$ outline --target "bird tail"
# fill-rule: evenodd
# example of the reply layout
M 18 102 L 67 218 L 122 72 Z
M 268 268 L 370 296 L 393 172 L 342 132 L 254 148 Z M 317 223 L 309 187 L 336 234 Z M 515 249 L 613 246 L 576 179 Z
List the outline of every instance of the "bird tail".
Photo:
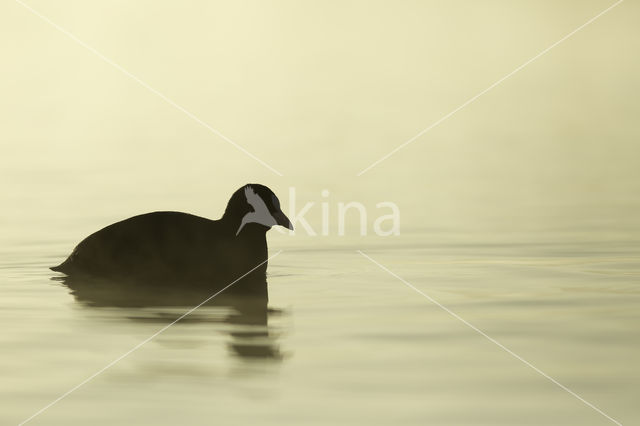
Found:
M 60 264 L 59 265 L 50 267 L 49 269 L 53 271 L 60 272 L 68 272 L 70 268 L 69 259 L 66 259 L 65 261 Z

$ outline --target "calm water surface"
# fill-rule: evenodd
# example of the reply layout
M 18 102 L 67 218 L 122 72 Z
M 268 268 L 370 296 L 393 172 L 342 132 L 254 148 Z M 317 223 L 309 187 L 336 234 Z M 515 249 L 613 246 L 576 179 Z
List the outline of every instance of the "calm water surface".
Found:
M 33 424 L 131 424 L 209 424 L 215 419 L 226 419 L 235 424 L 395 424 L 608 424 L 606 419 L 354 251 L 362 250 L 589 401 L 624 423 L 637 419 L 639 334 L 638 241 L 628 236 L 618 240 L 602 229 L 566 229 L 547 234 L 534 233 L 506 235 L 417 230 L 399 238 L 297 240 L 271 233 L 271 251 L 285 250 L 271 262 L 269 312 L 257 317 L 231 306 L 204 306 L 151 341 L 33 420 Z M 65 256 L 74 243 L 63 231 L 37 237 L 33 235 L 3 248 L 0 292 L 2 324 L 2 424 L 16 424 L 139 343 L 188 309 L 180 306 L 117 307 L 95 306 L 99 301 L 77 301 L 47 268 Z

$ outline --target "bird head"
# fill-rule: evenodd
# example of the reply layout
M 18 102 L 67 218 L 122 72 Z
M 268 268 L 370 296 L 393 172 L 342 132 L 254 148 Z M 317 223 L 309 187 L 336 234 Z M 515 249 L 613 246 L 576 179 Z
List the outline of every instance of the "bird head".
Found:
M 240 233 L 244 226 L 250 223 L 254 223 L 262 225 L 269 228 L 277 224 L 293 231 L 293 226 L 291 222 L 281 210 L 280 203 L 276 195 L 268 187 L 258 184 L 246 184 L 235 192 L 230 199 L 224 214 L 223 218 L 232 219 L 238 224 L 236 235 Z

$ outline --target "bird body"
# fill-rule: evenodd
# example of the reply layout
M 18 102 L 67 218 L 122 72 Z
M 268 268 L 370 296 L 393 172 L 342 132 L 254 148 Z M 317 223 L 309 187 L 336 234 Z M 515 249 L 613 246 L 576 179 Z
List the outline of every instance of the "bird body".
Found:
M 265 280 L 268 254 L 266 235 L 271 226 L 279 224 L 292 230 L 292 224 L 281 211 L 275 195 L 265 186 L 250 183 L 233 194 L 221 219 L 213 220 L 181 212 L 163 211 L 138 215 L 110 225 L 88 236 L 77 245 L 69 257 L 61 264 L 50 269 L 72 276 L 88 276 L 118 280 L 144 282 L 149 284 L 200 285 L 215 288 L 225 286 L 245 275 L 244 283 Z M 240 282 L 229 287 L 241 292 L 245 286 Z M 255 215 L 257 209 L 259 217 Z

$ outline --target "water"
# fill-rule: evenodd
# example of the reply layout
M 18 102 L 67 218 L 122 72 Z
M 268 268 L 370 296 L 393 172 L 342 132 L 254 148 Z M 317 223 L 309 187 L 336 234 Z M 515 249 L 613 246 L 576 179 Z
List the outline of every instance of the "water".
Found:
M 135 419 L 136 424 L 207 424 L 214 418 L 240 423 L 295 424 L 301 422 L 351 424 L 388 424 L 399 420 L 410 424 L 607 424 L 606 419 L 354 251 L 360 249 L 581 396 L 622 421 L 636 418 L 639 307 L 637 241 L 562 241 L 563 234 L 556 232 L 554 241 L 462 243 L 444 234 L 413 234 L 403 243 L 359 245 L 353 241 L 345 248 L 302 247 L 275 237 L 284 251 L 271 261 L 268 323 L 229 321 L 230 307 L 203 307 L 179 322 L 33 420 L 33 424 L 121 424 Z M 126 352 L 188 309 L 177 307 L 115 308 L 80 304 L 46 267 L 65 254 L 72 242 L 42 241 L 3 252 L 2 279 L 2 372 L 3 424 L 15 424 Z
M 328 236 L 269 234 L 270 253 L 281 252 L 269 265 L 269 304 L 255 308 L 227 301 L 197 309 L 31 420 L 29 424 L 100 425 L 248 424 L 441 425 L 602 425 L 615 423 L 461 321 L 451 311 L 622 424 L 638 424 L 640 384 L 640 180 L 638 117 L 637 3 L 625 2 L 363 176 L 355 174 L 605 8 L 601 2 L 393 3 L 389 2 L 285 3 L 194 2 L 179 8 L 155 2 L 109 6 L 81 3 L 34 3 L 34 7 L 283 173 L 274 174 L 15 3 L 0 4 L 0 27 L 11 35 L 0 40 L 3 57 L 0 110 L 0 424 L 18 424 L 162 329 L 199 302 L 135 304 L 138 294 L 123 292 L 117 304 L 70 292 L 47 267 L 58 264 L 84 236 L 120 219 L 153 210 L 179 210 L 217 219 L 232 191 L 248 181 L 267 184 L 279 195 L 286 212 L 290 205 L 289 187 L 295 187 L 297 209 L 312 200 L 308 221 L 320 235 L 323 202 L 329 207 Z M 401 212 L 401 235 L 380 238 L 371 232 L 382 201 L 396 202 Z M 337 235 L 337 203 L 359 201 L 367 210 L 367 236 L 360 236 L 356 216 L 348 216 L 346 236 Z M 361 251 L 425 294 L 421 294 L 357 252 Z

